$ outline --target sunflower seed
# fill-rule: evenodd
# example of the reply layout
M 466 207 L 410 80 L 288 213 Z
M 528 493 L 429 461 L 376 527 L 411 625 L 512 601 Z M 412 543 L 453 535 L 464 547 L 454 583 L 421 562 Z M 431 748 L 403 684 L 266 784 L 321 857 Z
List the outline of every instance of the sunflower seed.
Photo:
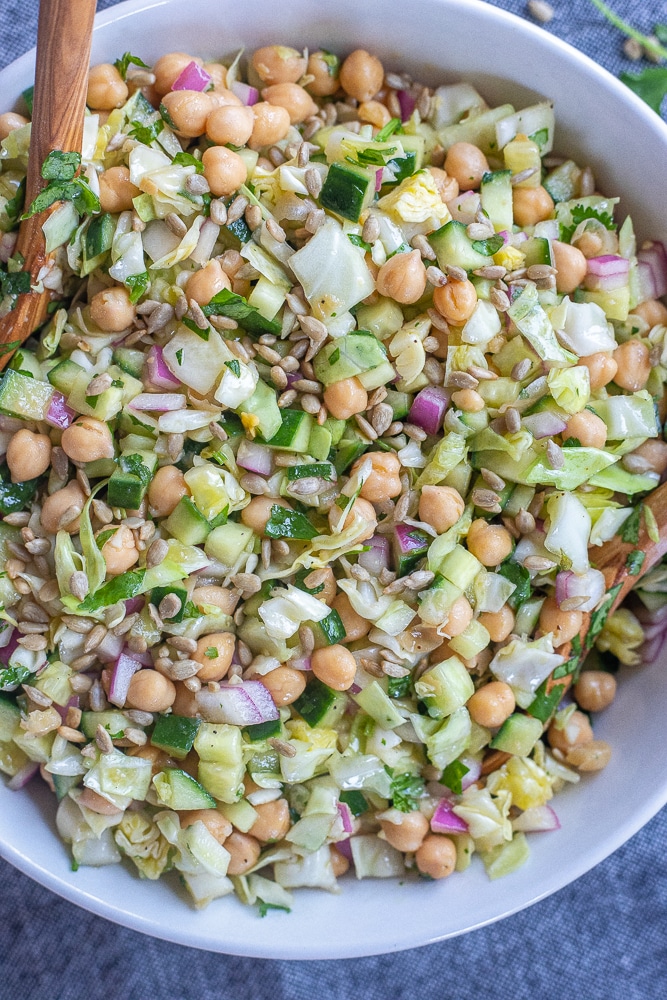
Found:
M 288 485 L 290 494 L 297 496 L 311 496 L 321 492 L 325 487 L 325 481 L 319 477 L 307 477 L 294 481 Z
M 205 177 L 201 174 L 196 173 L 187 177 L 185 184 L 186 189 L 190 194 L 200 195 L 209 193 L 210 187 Z M 214 218 L 212 209 L 213 199 L 209 207 L 209 213 L 212 221 L 217 222 Z M 215 223 L 221 225 L 225 223 Z
M 467 372 L 459 371 L 451 371 L 448 375 L 446 385 L 462 389 L 475 389 L 479 384 L 479 380 Z
M 547 460 L 553 469 L 561 469 L 564 465 L 564 455 L 562 449 L 553 441 L 549 439 L 546 449 Z
M 485 468 L 481 468 L 480 471 L 482 477 L 489 487 L 494 490 L 503 490 L 505 487 L 505 481 L 491 470 Z
M 466 230 L 469 238 L 474 241 L 490 239 L 489 238 L 495 235 L 492 227 L 485 223 L 475 222 L 468 225 Z
M 479 381 L 490 381 L 498 379 L 499 376 L 494 372 L 476 365 L 470 365 L 467 372 Z
M 228 222 L 228 213 L 227 208 L 223 200 L 219 198 L 216 198 L 211 200 L 209 207 L 210 219 L 216 224 L 222 226 Z
M 529 266 L 526 273 L 529 279 L 537 281 L 551 277 L 556 273 L 555 268 L 550 265 L 538 264 Z
M 529 511 L 522 509 L 517 514 L 515 518 L 515 525 L 521 534 L 527 534 L 531 532 L 535 529 L 535 518 Z
M 280 739 L 272 737 L 267 740 L 267 743 L 281 756 L 292 758 L 296 756 L 297 752 L 296 748 L 289 743 Z
M 202 664 L 195 660 L 187 658 L 173 663 L 169 671 L 169 675 L 173 680 L 182 681 L 194 676 L 202 669 Z
M 168 638 L 167 641 L 170 646 L 180 652 L 189 653 L 195 652 L 197 648 L 197 644 L 195 640 L 182 636 L 174 636 Z
M 85 396 L 95 397 L 101 394 L 111 387 L 113 381 L 110 375 L 105 372 L 94 377 L 88 384 L 85 391 Z
M 101 624 L 97 624 L 88 634 L 84 643 L 83 650 L 85 654 L 90 653 L 99 646 L 104 639 L 107 633 L 107 630 L 105 626 Z
M 531 366 L 531 362 L 527 357 L 516 363 L 511 370 L 511 378 L 515 381 L 521 381 L 525 378 L 529 371 Z
M 88 594 L 89 590 L 89 583 L 87 575 L 82 571 L 75 571 L 70 577 L 68 583 L 69 589 L 71 594 L 80 601 L 84 600 Z
M 554 18 L 554 10 L 550 3 L 545 0 L 528 0 L 527 7 L 528 13 L 536 20 L 541 23 L 548 23 Z
M 533 555 L 525 558 L 523 564 L 526 569 L 538 572 L 548 572 L 556 566 L 555 562 L 547 558 Z
M 97 726 L 95 733 L 95 742 L 102 753 L 105 754 L 111 753 L 114 749 L 111 737 L 108 731 L 101 724 Z
M 78 743 L 82 743 L 86 742 L 86 736 L 80 731 L 65 725 L 61 725 L 57 731 L 58 735 L 69 742 Z
M 169 619 L 178 614 L 182 607 L 182 602 L 178 596 L 173 593 L 168 593 L 161 601 L 158 607 L 158 612 L 162 619 Z
M 42 635 L 36 633 L 23 636 L 17 640 L 18 644 L 24 648 L 34 651 L 38 651 L 46 649 L 48 644 L 46 638 Z
M 518 410 L 513 407 L 508 407 L 504 413 L 505 422 L 508 430 L 511 433 L 517 433 L 521 428 L 521 418 Z
M 374 407 L 371 413 L 371 425 L 376 432 L 379 438 L 386 432 L 393 422 L 393 412 L 392 407 L 388 404 L 380 402 Z
M 75 504 L 67 508 L 61 516 L 57 525 L 58 530 L 64 529 L 69 525 L 73 524 L 80 516 L 82 512 L 82 506 Z
M 372 441 L 377 440 L 378 434 L 366 418 L 365 418 L 360 414 L 355 414 L 354 418 L 360 431 L 370 440 Z
M 267 481 L 259 475 L 252 473 L 246 473 L 240 478 L 239 483 L 243 489 L 247 492 L 257 496 L 265 495 L 269 489 Z
M 261 581 L 260 577 L 252 573 L 239 573 L 231 578 L 231 582 L 237 589 L 241 591 L 241 596 L 246 599 L 259 592 L 261 588 Z
M 571 611 L 578 610 L 581 606 L 587 602 L 587 598 L 584 596 L 578 596 L 576 597 L 568 598 L 559 603 L 559 608 L 564 611 Z
M 478 488 L 472 491 L 471 499 L 474 505 L 484 510 L 496 512 L 495 508 L 499 508 L 499 503 L 500 497 L 494 491 Z
M 249 204 L 247 199 L 243 196 L 239 194 L 231 203 L 227 209 L 227 217 L 226 222 L 228 225 L 239 220 L 243 215 Z
M 146 555 L 146 567 L 150 569 L 161 564 L 164 560 L 169 550 L 169 546 L 165 540 L 160 538 L 154 540 L 151 544 Z
M 495 280 L 502 279 L 506 273 L 506 267 L 499 265 L 486 265 L 475 270 L 474 270 L 473 274 L 484 279 Z
M 306 394 L 301 397 L 300 401 L 303 410 L 306 412 L 314 415 L 318 413 L 320 408 L 321 403 L 317 396 L 310 394 Z

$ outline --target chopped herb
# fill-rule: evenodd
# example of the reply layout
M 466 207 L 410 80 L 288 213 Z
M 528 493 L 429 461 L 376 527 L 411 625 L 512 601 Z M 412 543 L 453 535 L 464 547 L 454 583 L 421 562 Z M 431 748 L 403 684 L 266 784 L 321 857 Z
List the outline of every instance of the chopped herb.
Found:
M 360 235 L 352 233 L 348 233 L 348 238 L 352 244 L 358 247 L 363 248 L 366 252 L 370 252 L 372 250 L 372 246 L 368 242 L 364 241 Z
M 0 515 L 5 516 L 12 513 L 24 510 L 32 501 L 36 491 L 38 479 L 27 480 L 19 483 L 12 483 L 7 466 L 3 465 L 0 469 Z
M 547 691 L 548 685 L 548 680 L 545 680 L 539 687 L 535 693 L 534 699 L 526 710 L 528 714 L 542 722 L 546 723 L 556 709 L 565 690 L 566 685 L 562 684 L 555 685 L 550 691 Z
M 31 274 L 27 271 L 20 271 L 9 273 L 0 268 L 0 298 L 7 296 L 13 297 L 30 292 L 31 284 Z
M 580 440 L 574 437 L 568 438 L 564 441 L 563 440 L 561 447 L 566 448 L 581 448 L 582 446 Z
M 406 674 L 405 676 L 397 678 L 392 677 L 388 678 L 388 694 L 390 698 L 403 698 L 409 696 L 411 689 L 411 674 Z
M 356 154 L 357 158 L 356 161 L 351 157 L 346 157 L 350 162 L 365 166 L 369 165 L 378 167 L 385 166 L 388 158 L 394 155 L 397 151 L 397 147 L 394 146 L 384 150 L 374 149 L 370 147 L 359 149 Z
M 336 348 L 329 357 L 329 365 L 332 366 L 337 363 L 340 358 L 340 349 Z
M 150 145 L 154 141 L 155 141 L 164 128 L 164 122 L 161 117 L 147 124 L 137 121 L 132 121 L 129 136 L 146 145 Z
M 284 906 L 265 902 L 258 897 L 257 901 L 258 905 L 259 915 L 261 918 L 266 917 L 269 911 L 282 911 L 287 913 L 291 913 L 291 908 Z
M 402 124 L 400 118 L 392 118 L 376 135 L 374 138 L 376 142 L 385 142 L 393 134 L 398 131 L 402 131 Z
M 162 118 L 171 129 L 175 131 L 176 130 L 176 126 L 168 111 L 166 107 L 162 102 L 159 106 L 159 111 Z
M 150 279 L 148 272 L 144 272 L 126 277 L 124 282 L 130 291 L 130 302 L 135 305 L 147 289 Z
M 278 539 L 285 538 L 290 538 L 302 540 L 309 540 L 317 536 L 318 531 L 304 514 L 284 508 L 276 504 L 271 507 L 271 514 L 265 528 L 265 535 L 270 538 Z
M 418 808 L 418 801 L 424 791 L 425 783 L 421 777 L 407 772 L 392 777 L 390 795 L 394 807 L 403 812 L 412 812 Z
M 142 60 L 129 52 L 125 52 L 122 57 L 114 61 L 114 65 L 123 79 L 124 81 L 126 79 L 128 70 L 130 65 L 134 65 L 141 68 L 147 69 L 151 68 Z
M 139 454 L 122 455 L 119 462 L 122 471 L 138 478 L 144 488 L 147 488 L 150 483 L 152 478 L 152 474 L 150 470 L 143 461 Z
M 545 127 L 529 135 L 529 139 L 536 143 L 541 149 L 547 142 L 549 137 L 549 133 L 548 128 Z
M 209 521 L 209 523 L 212 529 L 223 525 L 227 523 L 228 519 L 229 511 L 229 505 L 226 505 L 225 507 L 216 517 Z M 225 464 L 223 462 L 219 464 Z
M 203 330 L 192 320 L 185 316 L 183 316 L 180 321 L 184 325 L 203 340 L 208 342 L 210 333 L 210 327 Z
M 104 545 L 116 532 L 118 528 L 110 528 L 99 533 L 95 539 L 98 549 L 102 549 Z
M 440 779 L 440 783 L 445 785 L 455 794 L 462 794 L 462 779 L 470 770 L 461 760 L 455 760 L 448 764 L 445 768 Z
M 21 340 L 16 340 L 0 345 L 0 358 L 8 354 L 12 354 L 14 351 L 22 342 Z
M 340 64 L 340 60 L 338 56 L 326 50 L 321 50 L 320 55 L 322 61 L 326 64 L 329 74 L 333 77 L 337 75 Z
M 571 647 L 573 652 L 577 655 L 581 653 L 582 649 L 580 636 L 578 634 L 574 636 L 571 642 Z
M 572 222 L 570 226 L 560 226 L 560 239 L 565 242 L 569 242 L 577 227 L 584 221 L 588 219 L 594 219 L 600 222 L 606 229 L 611 230 L 615 228 L 612 215 L 599 209 L 589 206 L 576 205 L 572 207 L 571 216 Z
M 178 349 L 175 353 L 176 358 L 179 365 L 180 366 L 182 365 L 183 353 L 183 349 Z
M 0 668 L 0 690 L 8 690 L 13 689 L 24 682 L 31 676 L 31 671 L 25 666 L 19 665 L 14 667 L 10 666 L 4 668 Z
M 514 584 L 516 588 L 512 594 L 508 597 L 508 603 L 514 611 L 530 597 L 532 591 L 529 571 L 524 567 L 517 563 L 507 561 L 500 566 L 498 572 L 502 576 Z
M 646 531 L 650 540 L 656 544 L 660 541 L 660 534 L 657 522 L 654 513 L 647 503 L 643 508 L 644 520 Z
M 588 632 L 586 638 L 586 648 L 590 649 L 603 628 L 613 605 L 622 587 L 622 584 L 618 584 L 609 590 L 603 604 L 592 614 Z
M 619 75 L 620 80 L 625 84 L 658 114 L 661 114 L 661 106 L 664 98 L 667 93 L 667 67 L 647 67 L 638 74 L 623 72 Z
M 256 335 L 271 334 L 278 335 L 281 331 L 281 323 L 274 321 L 268 320 L 254 307 L 249 304 L 245 298 L 226 289 L 222 290 L 212 298 L 208 305 L 203 306 L 202 310 L 205 316 L 222 315 L 235 320 L 247 333 Z
M 34 86 L 30 86 L 22 92 L 22 96 L 26 104 L 28 111 L 30 117 L 32 117 L 33 111 Z
M 342 791 L 339 796 L 340 801 L 348 806 L 350 810 L 355 817 L 361 815 L 367 811 L 369 807 L 366 799 L 362 792 L 354 789 Z
M 500 250 L 504 244 L 503 237 L 499 234 L 496 235 L 483 240 L 476 240 L 472 242 L 472 248 L 476 251 L 487 256 L 491 256 Z
M 645 559 L 645 552 L 640 550 L 636 550 L 628 554 L 625 565 L 630 575 L 639 575 Z
M 19 220 L 24 208 L 26 185 L 25 177 L 18 186 L 14 196 L 6 202 L 4 209 L 9 221 L 11 227 L 15 226 Z
M 579 655 L 571 658 L 563 664 L 555 668 L 552 674 L 552 679 L 557 680 L 577 673 L 580 663 Z
M 41 176 L 46 180 L 69 181 L 73 179 L 81 163 L 81 155 L 76 152 L 70 152 L 66 153 L 58 150 L 53 150 L 47 156 L 41 168 Z
M 127 572 L 116 577 L 104 584 L 93 594 L 87 596 L 84 601 L 80 603 L 77 610 L 83 613 L 91 613 L 121 601 L 137 596 L 141 589 L 146 571 L 142 569 Z
M 637 545 L 639 540 L 641 519 L 644 506 L 641 502 L 633 510 L 631 514 L 622 525 L 619 531 L 622 541 L 633 545 Z
M 206 649 L 204 654 L 207 658 L 212 659 L 216 659 L 219 655 L 219 651 L 217 647 L 210 646 Z
M 239 378 L 241 373 L 240 364 L 239 360 L 235 359 L 233 360 L 225 362 L 225 366 L 232 372 L 232 374 Z
M 36 197 L 28 209 L 21 218 L 26 219 L 48 208 L 58 201 L 71 201 L 79 215 L 100 213 L 100 203 L 85 177 L 75 175 L 81 160 L 80 153 L 63 153 L 53 150 L 46 159 L 42 167 L 42 176 L 50 182 Z
M 194 166 L 197 173 L 203 173 L 204 169 L 202 161 L 194 156 L 190 153 L 184 151 L 175 155 L 172 162 L 175 165 Z

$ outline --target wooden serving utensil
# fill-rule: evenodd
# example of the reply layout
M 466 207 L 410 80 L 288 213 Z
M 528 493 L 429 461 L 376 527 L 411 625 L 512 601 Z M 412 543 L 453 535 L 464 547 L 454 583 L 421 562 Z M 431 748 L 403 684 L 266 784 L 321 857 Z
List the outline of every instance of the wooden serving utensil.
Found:
M 39 13 L 33 110 L 25 204 L 27 209 L 47 182 L 41 176 L 42 165 L 50 151 L 81 152 L 90 52 L 96 0 L 41 0 Z M 0 348 L 4 345 L 13 346 L 0 356 L 0 370 L 9 362 L 15 348 L 25 341 L 46 319 L 51 294 L 31 292 L 19 295 L 15 308 L 0 320 Z M 47 260 L 42 225 L 51 210 L 47 210 L 21 222 L 16 250 L 24 257 L 24 270 L 30 273 L 33 284 Z

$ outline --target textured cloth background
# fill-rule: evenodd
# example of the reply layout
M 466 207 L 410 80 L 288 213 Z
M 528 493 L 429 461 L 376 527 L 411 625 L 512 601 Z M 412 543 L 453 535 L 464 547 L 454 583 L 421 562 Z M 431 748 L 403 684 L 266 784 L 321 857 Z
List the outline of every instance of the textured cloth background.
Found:
M 542 1000 L 653 1000 L 667 996 L 667 810 L 663 811 L 611 858 L 554 896 L 509 919 L 452 941 L 390 956 L 332 962 L 272 962 L 215 955 L 160 942 L 112 925 L 54 896 L 0 860 L 0 1000 L 258 1000 L 310 1000 L 314 995 L 331 1000 Z M 586 0 L 552 0 L 557 15 L 547 28 L 589 54 L 612 71 L 638 68 L 621 55 L 621 37 Z M 1 0 L 0 66 L 9 62 L 32 45 L 36 34 L 37 0 Z M 657 21 L 667 22 L 667 4 L 662 0 L 610 0 L 616 10 L 635 26 L 649 32 Z M 495 5 L 519 14 L 526 13 L 524 0 L 497 0 Z M 113 5 L 114 0 L 99 0 L 99 10 Z

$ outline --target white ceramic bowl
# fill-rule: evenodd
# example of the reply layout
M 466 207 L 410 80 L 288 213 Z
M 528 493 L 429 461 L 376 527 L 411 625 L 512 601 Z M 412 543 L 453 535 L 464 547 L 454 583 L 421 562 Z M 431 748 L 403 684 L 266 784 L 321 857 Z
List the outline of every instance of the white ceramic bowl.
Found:
M 293 914 L 259 921 L 255 910 L 227 898 L 194 913 L 175 880 L 147 883 L 121 866 L 71 872 L 69 854 L 54 832 L 54 801 L 43 785 L 17 795 L 0 782 L 0 854 L 54 892 L 100 915 L 140 931 L 182 944 L 233 954 L 292 959 L 351 957 L 397 950 L 433 942 L 500 919 L 556 891 L 608 856 L 650 819 L 667 800 L 667 744 L 664 738 L 667 696 L 663 663 L 653 663 L 623 675 L 615 703 L 596 723 L 596 735 L 612 743 L 614 754 L 608 769 L 560 795 L 555 802 L 562 826 L 559 831 L 530 837 L 531 859 L 510 877 L 490 883 L 479 863 L 442 883 L 344 880 L 341 895 L 298 890 Z M 621 197 L 621 212 L 631 212 L 640 236 L 667 237 L 667 200 L 655 196 L 663 190 L 667 128 L 637 97 L 588 58 L 529 23 L 475 0 L 293 0 L 278 9 L 272 0 L 245 0 L 241 5 L 222 0 L 130 0 L 98 16 L 93 45 L 93 61 L 112 60 L 128 49 L 148 60 L 174 48 L 213 58 L 275 42 L 347 52 L 361 45 L 378 54 L 387 68 L 403 68 L 430 85 L 464 78 L 473 80 L 492 105 L 509 100 L 522 107 L 539 96 L 556 100 L 557 149 L 593 166 L 601 189 Z M 35 53 L 29 53 L 0 74 L 0 92 L 7 107 L 32 80 Z

